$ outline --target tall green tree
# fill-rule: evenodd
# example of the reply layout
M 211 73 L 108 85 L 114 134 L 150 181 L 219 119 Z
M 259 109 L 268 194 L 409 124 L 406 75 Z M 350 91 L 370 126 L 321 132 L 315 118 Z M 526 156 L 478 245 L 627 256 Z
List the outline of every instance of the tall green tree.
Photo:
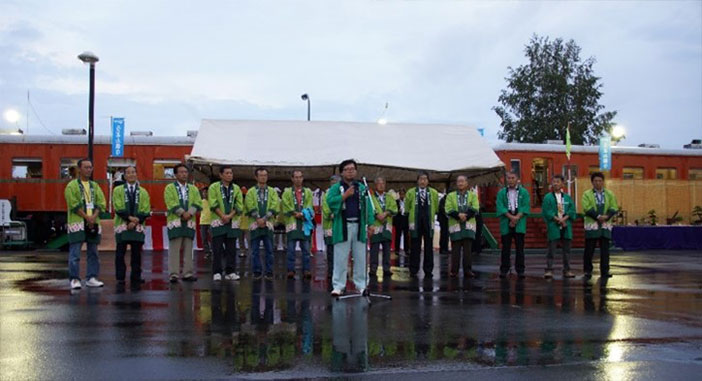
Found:
M 617 111 L 604 111 L 604 106 L 598 103 L 602 95 L 600 78 L 593 74 L 594 57 L 590 57 L 583 61 L 580 57 L 581 48 L 572 40 L 565 42 L 560 38 L 551 41 L 548 37 L 541 37 L 534 35 L 524 50 L 529 63 L 516 68 L 508 67 L 507 88 L 502 90 L 498 100 L 500 104 L 492 108 L 501 119 L 501 129 L 497 136 L 509 142 L 518 142 L 541 143 L 548 139 L 565 139 L 567 126 L 569 122 L 572 144 L 594 144 L 605 129 L 608 132 Z

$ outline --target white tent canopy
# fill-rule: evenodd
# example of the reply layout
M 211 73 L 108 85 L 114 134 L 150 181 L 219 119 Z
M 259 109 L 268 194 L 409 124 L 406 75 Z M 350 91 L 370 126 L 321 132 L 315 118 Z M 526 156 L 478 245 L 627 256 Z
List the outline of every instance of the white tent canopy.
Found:
M 413 183 L 419 170 L 428 171 L 432 182 L 449 182 L 459 174 L 466 174 L 473 184 L 494 182 L 504 166 L 487 142 L 472 127 L 455 125 L 398 123 L 383 125 L 368 123 L 308 121 L 260 121 L 216 120 L 204 119 L 201 124 L 192 152 L 188 159 L 194 166 L 206 173 L 215 165 L 228 164 L 235 167 L 235 177 L 251 179 L 253 168 L 263 166 L 269 169 L 271 181 L 289 180 L 292 169 L 299 168 L 304 170 L 306 181 L 326 181 L 341 161 L 351 158 L 358 162 L 360 175 L 370 177 L 381 175 L 393 183 Z

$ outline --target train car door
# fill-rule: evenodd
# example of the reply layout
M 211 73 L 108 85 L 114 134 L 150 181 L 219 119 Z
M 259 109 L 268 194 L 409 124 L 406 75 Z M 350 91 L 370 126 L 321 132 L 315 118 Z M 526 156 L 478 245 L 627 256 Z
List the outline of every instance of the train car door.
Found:
M 547 158 L 534 158 L 532 161 L 532 194 L 531 198 L 532 202 L 532 207 L 540 208 L 542 204 L 544 195 L 549 191 L 549 184 L 551 163 L 551 159 Z

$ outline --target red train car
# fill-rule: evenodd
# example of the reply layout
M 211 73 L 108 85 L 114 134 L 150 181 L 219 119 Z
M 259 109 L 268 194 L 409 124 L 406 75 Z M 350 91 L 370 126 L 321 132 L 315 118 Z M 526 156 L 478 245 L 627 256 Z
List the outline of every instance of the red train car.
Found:
M 45 243 L 54 235 L 60 234 L 65 222 L 65 201 L 63 192 L 66 184 L 71 178 L 71 169 L 79 159 L 87 156 L 87 135 L 52 135 L 48 136 L 30 135 L 0 135 L 0 199 L 10 199 L 13 205 L 13 219 L 24 220 L 29 226 L 29 239 L 39 245 Z M 194 143 L 194 137 L 187 136 L 179 137 L 129 136 L 125 138 L 125 146 L 124 157 L 111 157 L 111 144 L 109 136 L 94 136 L 94 178 L 100 185 L 108 199 L 110 194 L 110 185 L 119 179 L 120 174 L 127 165 L 136 165 L 141 184 L 150 192 L 153 211 L 166 211 L 162 193 L 166 185 L 173 181 L 172 165 L 184 161 L 185 155 L 189 154 Z

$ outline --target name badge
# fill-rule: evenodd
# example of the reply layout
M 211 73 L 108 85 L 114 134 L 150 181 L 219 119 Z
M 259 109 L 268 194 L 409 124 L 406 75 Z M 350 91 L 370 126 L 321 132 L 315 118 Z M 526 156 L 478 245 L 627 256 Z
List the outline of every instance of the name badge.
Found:
M 94 209 L 94 203 L 90 202 L 88 203 L 86 203 L 86 208 L 89 209 Z

